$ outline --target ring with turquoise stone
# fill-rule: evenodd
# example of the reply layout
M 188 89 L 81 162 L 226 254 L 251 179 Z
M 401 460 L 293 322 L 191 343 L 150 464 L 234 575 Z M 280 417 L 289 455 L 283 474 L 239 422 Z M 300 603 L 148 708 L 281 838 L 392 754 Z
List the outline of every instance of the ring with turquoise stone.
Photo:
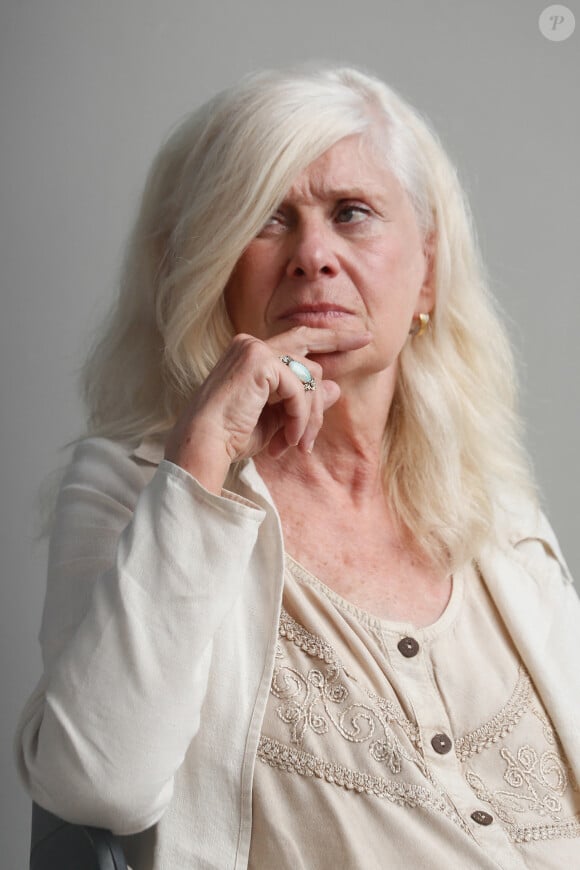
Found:
M 284 355 L 279 358 L 284 364 L 288 366 L 293 373 L 297 376 L 302 383 L 305 391 L 311 391 L 316 390 L 316 381 L 309 370 L 305 365 L 289 356 L 290 355 Z

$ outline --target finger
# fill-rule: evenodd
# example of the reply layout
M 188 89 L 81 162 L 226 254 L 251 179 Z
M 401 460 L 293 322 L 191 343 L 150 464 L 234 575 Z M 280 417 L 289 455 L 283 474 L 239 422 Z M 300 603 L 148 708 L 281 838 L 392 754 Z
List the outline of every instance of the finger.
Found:
M 316 391 L 310 391 L 305 394 L 305 398 L 312 403 L 306 426 L 298 443 L 299 448 L 304 452 L 311 452 L 316 438 L 322 425 L 324 412 L 336 402 L 340 395 L 340 387 L 335 382 L 328 380 L 321 380 Z M 268 453 L 274 458 L 278 458 L 288 450 L 290 446 L 294 446 L 295 436 L 288 434 L 288 419 L 282 409 L 282 402 L 270 409 L 277 415 L 275 423 L 271 422 L 266 440 Z
M 323 422 L 324 411 L 336 401 L 340 394 L 340 388 L 335 382 L 321 378 L 322 370 L 321 366 L 311 360 L 307 360 L 309 371 L 318 378 L 318 388 L 314 390 L 304 390 L 303 382 L 295 376 L 297 382 L 301 391 L 300 401 L 296 401 L 296 397 L 291 394 L 287 407 L 288 414 L 284 427 L 284 431 L 287 445 L 292 446 L 300 445 L 303 450 L 310 452 Z M 306 406 L 303 404 L 305 399 L 309 402 Z
M 279 403 L 282 407 L 283 413 L 283 429 L 286 440 L 287 446 L 296 446 L 303 436 L 311 414 L 312 402 L 317 391 L 306 391 L 302 382 L 285 364 L 280 362 L 281 369 L 277 388 L 271 395 L 269 401 L 270 405 Z
M 300 363 L 310 374 L 316 383 L 324 377 L 323 368 L 319 363 L 304 356 L 301 357 L 296 351 L 293 355 L 287 354 L 282 354 L 277 358 L 284 364 L 297 380 L 301 383 L 304 389 L 304 382 L 295 371 L 291 363 Z M 289 361 L 283 362 L 284 358 Z
M 325 380 L 320 383 L 312 402 L 311 412 L 305 429 L 299 444 L 299 448 L 304 452 L 311 453 L 316 439 L 322 426 L 324 417 L 324 412 L 336 402 L 340 395 L 340 387 L 333 381 Z
M 372 336 L 370 332 L 362 330 L 357 330 L 322 328 L 315 328 L 304 326 L 299 326 L 274 337 L 266 342 L 278 353 L 283 354 L 305 356 L 312 353 L 330 353 L 360 349 L 368 344 L 371 340 Z
M 323 412 L 329 409 L 339 398 L 341 393 L 340 386 L 335 381 L 329 380 L 323 380 L 321 383 L 321 391 L 323 402 Z

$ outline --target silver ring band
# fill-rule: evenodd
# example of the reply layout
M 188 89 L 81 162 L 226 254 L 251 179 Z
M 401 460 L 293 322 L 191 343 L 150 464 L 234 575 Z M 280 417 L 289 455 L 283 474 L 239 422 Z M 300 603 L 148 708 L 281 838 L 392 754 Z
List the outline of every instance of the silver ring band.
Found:
M 305 391 L 315 391 L 317 386 L 315 379 L 307 367 L 302 363 L 294 359 L 288 355 L 282 355 L 279 360 L 289 367 L 302 383 Z

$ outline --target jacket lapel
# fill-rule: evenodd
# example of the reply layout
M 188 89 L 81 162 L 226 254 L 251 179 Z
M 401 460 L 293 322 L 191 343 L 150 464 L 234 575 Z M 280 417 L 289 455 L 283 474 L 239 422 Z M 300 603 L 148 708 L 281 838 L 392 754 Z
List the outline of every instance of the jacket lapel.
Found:
M 580 784 L 580 600 L 559 561 L 546 553 L 546 558 L 527 559 L 516 547 L 506 549 L 488 546 L 478 560 L 483 578 L 518 651 L 532 679 L 558 734 L 576 778 Z M 551 543 L 535 539 L 538 544 Z

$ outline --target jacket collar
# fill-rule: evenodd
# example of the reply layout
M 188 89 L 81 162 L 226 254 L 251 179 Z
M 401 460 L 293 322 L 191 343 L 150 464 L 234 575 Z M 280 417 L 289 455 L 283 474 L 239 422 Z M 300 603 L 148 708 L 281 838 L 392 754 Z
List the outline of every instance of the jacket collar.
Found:
M 165 438 L 161 437 L 149 437 L 143 438 L 131 452 L 131 456 L 135 457 L 151 465 L 158 465 L 162 460 L 164 456 L 164 452 Z

